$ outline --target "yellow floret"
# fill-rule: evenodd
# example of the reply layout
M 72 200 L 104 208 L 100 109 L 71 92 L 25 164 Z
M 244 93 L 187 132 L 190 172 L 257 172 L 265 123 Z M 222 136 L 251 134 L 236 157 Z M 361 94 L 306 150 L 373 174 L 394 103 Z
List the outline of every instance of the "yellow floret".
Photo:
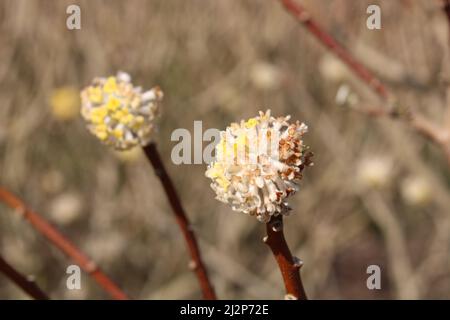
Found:
M 104 117 L 99 117 L 101 116 L 91 114 L 90 118 L 91 122 L 95 124 L 99 124 L 103 123 L 104 119 Z
M 216 178 L 222 175 L 223 175 L 223 166 L 218 163 L 214 163 L 213 167 L 210 168 L 207 173 L 207 176 L 211 178 Z
M 144 118 L 143 116 L 137 116 L 136 119 L 136 123 L 143 124 L 145 119 Z
M 103 106 L 96 108 L 92 109 L 91 114 L 91 116 L 97 116 L 103 118 L 108 114 L 108 112 L 105 106 Z
M 129 115 L 129 113 L 128 109 L 119 109 L 113 113 L 112 118 L 118 121 L 120 121 L 125 117 Z
M 132 114 L 128 114 L 128 115 L 123 116 L 120 120 L 121 123 L 126 125 L 130 123 L 134 120 L 134 116 Z
M 106 81 L 103 87 L 103 90 L 107 93 L 112 93 L 116 91 L 117 89 L 117 82 L 115 77 L 109 77 Z
M 249 129 L 254 128 L 257 124 L 258 126 L 259 121 L 255 118 L 253 118 L 249 119 L 245 124 L 245 127 Z
M 89 87 L 88 90 L 88 96 L 90 101 L 94 103 L 101 103 L 103 99 L 103 93 L 100 87 Z
M 114 97 L 110 97 L 107 103 L 107 106 L 108 110 L 112 111 L 116 111 L 120 106 L 121 104 L 120 100 Z
M 113 130 L 112 134 L 118 139 L 122 139 L 124 134 L 124 133 L 122 129 L 119 129 L 117 128 Z
M 99 139 L 103 141 L 107 139 L 108 135 L 106 132 L 97 132 L 96 135 Z
M 225 191 L 227 190 L 230 184 L 230 182 L 224 178 L 217 178 L 216 181 Z
M 135 130 L 137 130 L 141 128 L 145 120 L 144 117 L 140 116 L 138 116 L 134 118 L 134 122 L 131 127 Z
M 209 177 L 215 180 L 220 186 L 226 190 L 230 184 L 230 183 L 226 178 L 224 174 L 222 165 L 218 163 L 215 163 L 213 167 L 208 170 L 207 175 Z
M 108 136 L 107 130 L 107 126 L 103 124 L 99 124 L 94 128 L 94 132 L 97 137 L 101 140 L 106 140 Z

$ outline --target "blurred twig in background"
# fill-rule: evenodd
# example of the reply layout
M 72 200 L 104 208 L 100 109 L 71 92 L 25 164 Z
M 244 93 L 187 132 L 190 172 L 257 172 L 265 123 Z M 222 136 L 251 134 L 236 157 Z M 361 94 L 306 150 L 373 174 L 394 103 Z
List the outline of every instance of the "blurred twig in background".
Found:
M 114 298 L 122 300 L 128 299 L 127 295 L 101 270 L 95 262 L 90 259 L 64 236 L 37 213 L 29 208 L 19 199 L 3 187 L 0 187 L 0 201 L 4 202 L 5 204 L 15 210 L 16 213 L 22 216 L 40 233 L 49 240 L 50 243 L 59 249 L 69 257 L 85 271 L 107 292 Z
M 410 108 L 405 108 L 399 105 L 389 91 L 379 79 L 371 72 L 354 58 L 352 54 L 341 45 L 327 32 L 319 26 L 304 7 L 293 0 L 280 0 L 288 11 L 305 26 L 307 30 L 340 59 L 367 85 L 383 100 L 383 106 L 367 110 L 361 108 L 355 109 L 370 116 L 385 116 L 394 119 L 401 119 L 407 121 L 411 127 L 431 141 L 437 144 L 443 151 L 446 157 L 448 163 L 450 166 L 450 128 L 441 127 L 427 119 Z M 448 10 L 446 5 L 446 13 Z
M 0 273 L 2 273 L 29 295 L 33 298 L 37 300 L 49 300 L 49 298 L 46 293 L 45 293 L 38 287 L 34 281 L 32 281 L 13 268 L 13 267 L 4 260 L 2 256 L 0 256 Z

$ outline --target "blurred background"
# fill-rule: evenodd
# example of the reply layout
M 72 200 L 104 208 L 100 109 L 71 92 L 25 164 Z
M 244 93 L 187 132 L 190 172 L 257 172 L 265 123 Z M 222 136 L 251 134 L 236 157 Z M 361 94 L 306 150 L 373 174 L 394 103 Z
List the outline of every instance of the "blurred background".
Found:
M 270 107 L 274 116 L 289 115 L 308 124 L 310 131 L 304 138 L 315 154 L 315 166 L 306 170 L 301 191 L 290 199 L 294 214 L 285 219 L 287 241 L 295 255 L 305 261 L 301 272 L 308 295 L 314 299 L 369 299 L 450 298 L 450 170 L 440 150 L 399 121 L 370 118 L 335 102 L 338 90 L 350 87 L 355 103 L 378 103 L 375 97 L 337 60 L 285 11 L 278 1 L 247 0 L 243 1 L 161 0 L 97 1 L 1 0 L 0 5 L 0 183 L 57 226 L 104 269 L 131 298 L 160 299 L 202 298 L 195 276 L 186 268 L 189 260 L 184 243 L 157 178 L 139 150 L 118 154 L 100 144 L 85 128 L 79 113 L 79 91 L 97 76 L 107 76 L 122 70 L 132 74 L 134 84 L 148 88 L 159 84 L 165 93 L 158 133 L 154 136 L 198 235 L 204 258 L 220 299 L 279 299 L 285 296 L 280 274 L 272 255 L 262 241 L 266 227 L 249 216 L 233 212 L 229 206 L 216 201 L 203 165 L 174 165 L 169 157 L 174 144 L 169 137 L 176 127 L 193 131 L 193 120 L 203 120 L 203 128 L 223 129 L 231 122 L 249 118 Z M 390 87 L 399 101 L 441 124 L 445 113 L 445 90 L 441 83 L 443 66 L 448 56 L 448 25 L 438 1 L 399 1 L 300 0 L 320 24 L 349 49 Z M 103 299 L 110 298 L 83 272 L 81 290 L 66 290 L 66 268 L 72 263 L 10 209 L 0 203 L 0 254 L 14 267 L 33 278 L 54 299 Z M 72 3 L 81 6 L 81 30 L 66 29 L 66 7 Z M 367 5 L 378 4 L 382 11 L 382 30 L 367 30 Z M 0 275 L 0 299 L 27 299 L 28 297 Z M 367 290 L 367 268 L 372 263 L 381 267 L 381 290 Z

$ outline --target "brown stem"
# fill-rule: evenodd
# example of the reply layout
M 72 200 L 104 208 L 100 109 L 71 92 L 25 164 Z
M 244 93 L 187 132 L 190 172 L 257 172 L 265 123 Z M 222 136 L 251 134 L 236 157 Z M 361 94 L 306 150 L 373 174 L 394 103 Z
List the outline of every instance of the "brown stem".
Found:
M 204 298 L 210 300 L 215 300 L 216 296 L 212 285 L 208 277 L 206 268 L 202 260 L 199 247 L 194 233 L 191 226 L 172 181 L 167 172 L 162 161 L 156 146 L 154 143 L 151 143 L 144 147 L 144 151 L 163 187 L 177 222 L 182 232 L 192 259 L 191 266 L 196 274 L 200 284 Z
M 18 198 L 4 188 L 0 187 L 0 200 L 13 209 L 19 214 L 23 216 L 28 222 L 52 244 L 68 256 L 86 272 L 107 292 L 115 299 L 122 300 L 128 300 L 127 296 L 93 261 L 76 247 L 73 243 L 42 217 L 40 215 L 29 208 Z
M 46 293 L 45 293 L 32 281 L 20 273 L 16 270 L 10 265 L 0 256 L 0 272 L 2 273 L 19 287 L 30 296 L 36 300 L 49 300 L 49 298 Z
M 287 244 L 284 236 L 282 215 L 274 216 L 270 220 L 266 225 L 267 237 L 264 238 L 264 242 L 269 246 L 277 262 L 284 282 L 287 295 L 300 300 L 307 300 L 307 298 L 302 282 L 300 274 L 300 269 L 303 263 L 297 258 L 293 257 Z

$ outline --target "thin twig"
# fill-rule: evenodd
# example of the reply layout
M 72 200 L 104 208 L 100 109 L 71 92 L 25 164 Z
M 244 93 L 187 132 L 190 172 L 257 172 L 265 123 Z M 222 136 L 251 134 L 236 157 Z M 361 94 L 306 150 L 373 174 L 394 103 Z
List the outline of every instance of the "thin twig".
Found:
M 30 280 L 25 276 L 16 270 L 4 260 L 2 256 L 0 256 L 0 272 L 2 273 L 19 287 L 30 296 L 36 300 L 50 300 L 46 293 L 39 288 L 34 281 Z
M 300 300 L 307 300 L 307 298 L 300 275 L 300 269 L 302 265 L 302 261 L 292 255 L 284 236 L 282 215 L 273 216 L 269 222 L 266 225 L 267 236 L 264 238 L 264 242 L 269 246 L 278 264 L 284 283 L 287 294 L 287 298 L 291 297 Z
M 168 174 L 162 161 L 156 146 L 153 142 L 147 145 L 148 146 L 143 147 L 144 151 L 163 187 L 177 222 L 182 232 L 192 259 L 190 266 L 195 272 L 200 284 L 204 298 L 211 300 L 215 300 L 216 296 L 212 285 L 209 279 L 206 268 L 202 260 L 199 247 L 194 233 L 189 220 L 182 206 L 178 195 L 171 179 Z
M 73 243 L 42 217 L 31 209 L 26 206 L 23 202 L 7 190 L 1 187 L 0 188 L 0 200 L 13 209 L 30 223 L 33 228 L 44 236 L 52 244 L 68 256 L 86 272 L 108 293 L 115 299 L 122 300 L 127 300 L 128 298 L 126 294 L 99 268 L 95 262 L 77 248 Z
M 420 115 L 409 109 L 405 112 L 399 114 L 396 109 L 400 107 L 394 104 L 392 95 L 384 84 L 370 71 L 362 64 L 346 49 L 340 44 L 327 32 L 319 26 L 304 7 L 293 0 L 280 0 L 284 6 L 298 21 L 302 23 L 311 34 L 348 66 L 350 70 L 357 76 L 379 96 L 388 105 L 387 112 L 385 107 L 367 112 L 363 110 L 355 109 L 369 115 L 382 116 L 387 116 L 393 119 L 400 119 L 404 120 L 417 132 L 436 144 L 442 149 L 450 166 L 450 131 L 439 126 Z M 445 4 L 444 9 L 448 16 L 449 13 L 449 0 L 445 0 Z

